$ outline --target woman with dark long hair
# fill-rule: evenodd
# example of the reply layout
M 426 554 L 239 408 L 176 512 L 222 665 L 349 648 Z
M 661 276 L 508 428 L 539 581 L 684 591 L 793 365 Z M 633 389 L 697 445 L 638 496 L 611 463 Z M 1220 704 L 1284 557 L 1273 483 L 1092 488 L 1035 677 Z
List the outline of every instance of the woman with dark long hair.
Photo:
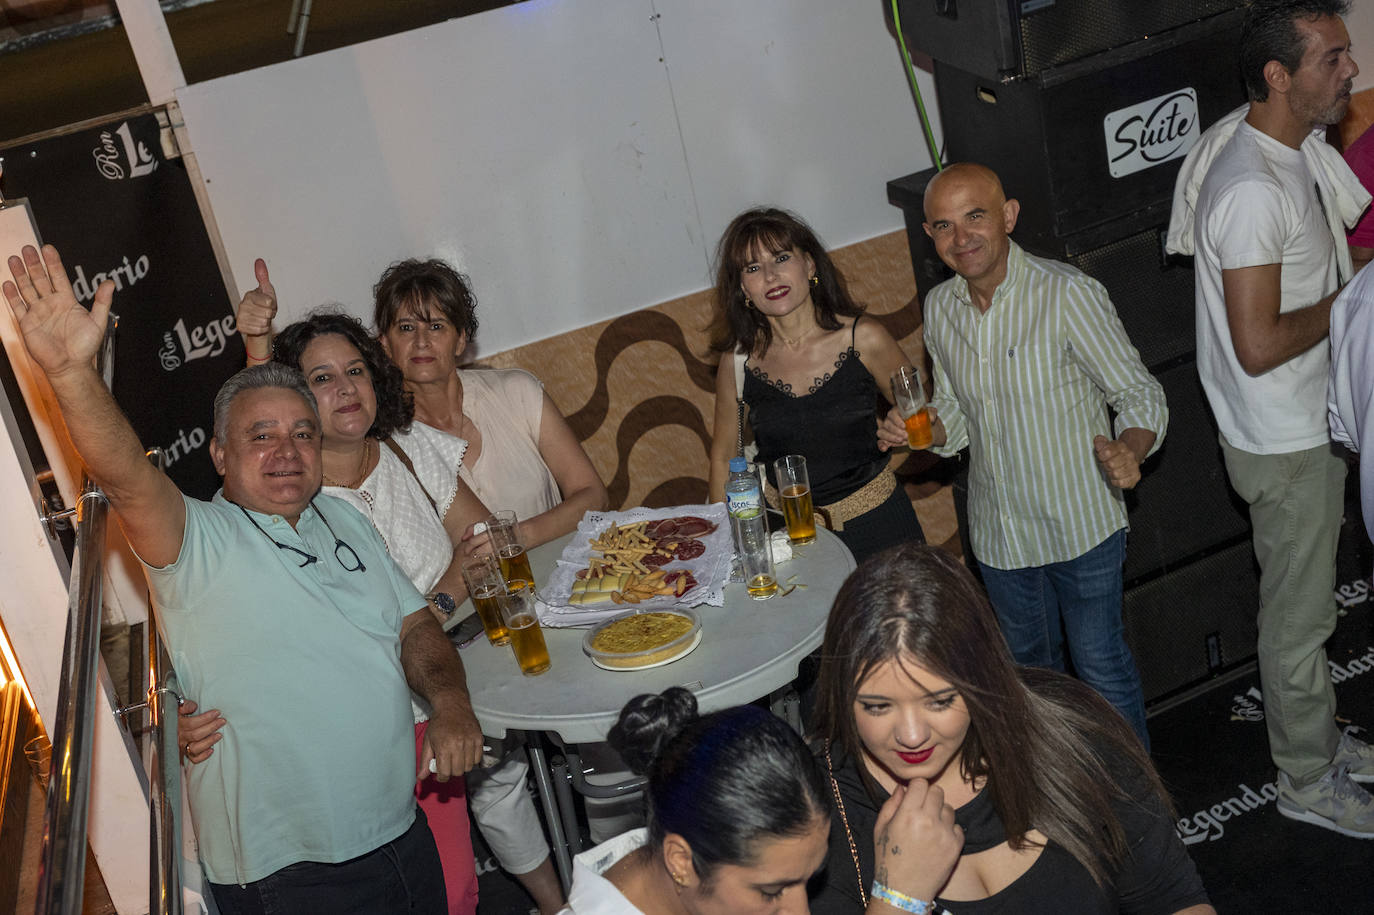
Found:
M 939 789 L 963 832 L 963 853 L 933 896 L 959 914 L 988 912 L 1213 913 L 1195 869 L 1174 830 L 1170 801 L 1140 743 L 1118 713 L 1091 689 L 1059 673 L 1014 665 L 986 598 L 965 567 L 940 549 L 907 543 L 863 563 L 843 585 L 829 618 L 822 653 L 814 727 L 837 802 L 829 868 L 812 908 L 821 913 L 854 912 L 881 899 L 886 880 L 930 868 L 910 856 L 898 857 L 882 835 L 880 810 L 893 792 Z
M 829 821 L 828 789 L 804 742 L 785 722 L 763 709 L 748 705 L 699 716 L 694 695 L 676 686 L 659 695 L 639 695 L 625 706 L 608 739 L 635 772 L 646 776 L 646 827 L 618 836 L 577 857 L 567 911 L 575 915 L 740 915 L 807 911 L 807 882 L 825 861 Z
M 896 542 L 925 539 L 910 502 L 891 471 L 892 456 L 880 448 L 877 436 L 879 400 L 892 404 L 891 372 L 910 362 L 897 342 L 877 320 L 865 317 L 815 233 L 796 215 L 774 208 L 756 208 L 736 216 L 719 241 L 716 257 L 716 314 L 710 347 L 722 354 L 717 373 L 713 440 L 710 455 L 709 490 L 712 500 L 723 500 L 729 459 L 736 455 L 742 431 L 737 392 L 747 407 L 747 420 L 761 461 L 771 478 L 774 459 L 798 453 L 807 459 L 813 502 L 858 560 Z

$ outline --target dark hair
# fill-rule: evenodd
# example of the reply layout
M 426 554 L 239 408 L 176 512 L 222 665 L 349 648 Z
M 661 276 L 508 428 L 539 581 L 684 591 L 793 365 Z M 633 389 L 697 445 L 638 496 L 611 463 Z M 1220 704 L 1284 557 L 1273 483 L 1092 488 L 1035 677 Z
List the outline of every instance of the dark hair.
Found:
M 1026 832 L 1037 828 L 1071 853 L 1104 886 L 1129 853 L 1126 836 L 1112 803 L 1129 799 L 1121 786 L 1121 775 L 1150 786 L 1168 811 L 1170 803 L 1147 755 L 1120 715 L 1090 688 L 1059 673 L 1015 666 L 987 599 L 965 566 L 941 549 L 909 542 L 880 553 L 863 562 L 843 584 L 830 614 L 822 648 L 815 714 L 815 735 L 842 748 L 851 758 L 862 759 L 862 746 L 855 723 L 854 702 L 861 684 L 878 665 L 906 656 L 956 687 L 968 711 L 969 723 L 960 758 L 960 775 L 967 781 L 986 778 L 986 790 L 1005 827 L 1011 848 L 1026 848 Z M 877 800 L 879 790 L 862 764 L 858 767 L 870 794 Z
M 1241 34 L 1240 65 L 1249 100 L 1262 102 L 1267 100 L 1269 89 L 1263 70 L 1270 60 L 1278 61 L 1290 74 L 1297 71 L 1306 50 L 1306 40 L 1295 24 L 1299 18 L 1310 21 L 1327 16 L 1344 16 L 1349 10 L 1349 0 L 1252 0 L 1246 10 Z
M 658 695 L 644 694 L 627 703 L 607 738 L 635 773 L 649 776 L 645 792 L 649 850 L 657 853 L 668 833 L 679 834 L 690 844 L 696 874 L 708 884 L 714 868 L 719 864 L 751 865 L 759 839 L 800 836 L 820 820 L 828 820 L 830 809 L 827 785 L 802 739 L 783 720 L 756 706 L 741 706 L 698 717 L 695 696 L 683 687 L 673 687 Z
M 331 310 L 312 311 L 307 317 L 287 326 L 273 341 L 273 360 L 303 372 L 301 360 L 308 344 L 317 337 L 333 334 L 341 336 L 357 349 L 368 370 L 376 399 L 376 415 L 367 435 L 383 440 L 395 432 L 408 430 L 413 419 L 414 411 L 411 395 L 405 390 L 402 372 L 387 356 L 377 341 L 354 316 Z
M 319 421 L 317 402 L 297 367 L 266 363 L 242 369 L 225 381 L 216 394 L 213 404 L 213 434 L 223 444 L 227 435 L 228 415 L 233 401 L 241 394 L 251 390 L 267 388 L 279 388 L 297 393 L 305 400 Z
M 430 317 L 429 309 L 435 305 L 469 342 L 475 336 L 478 326 L 476 311 L 477 301 L 468 277 L 440 259 L 408 259 L 391 264 L 383 273 L 373 288 L 374 306 L 374 324 L 379 334 L 385 334 L 396 321 L 402 309 L 409 305 L 421 319 Z
M 836 316 L 859 316 L 864 310 L 851 299 L 844 280 L 813 230 L 797 216 L 781 209 L 760 207 L 745 211 L 733 219 L 719 241 L 716 253 L 716 313 L 711 330 L 711 349 L 719 352 L 736 351 L 759 354 L 767 349 L 772 339 L 772 330 L 766 318 L 746 302 L 741 282 L 743 268 L 755 259 L 756 253 L 793 249 L 811 258 L 818 282 L 810 291 L 817 323 L 824 329 L 835 330 L 842 326 Z

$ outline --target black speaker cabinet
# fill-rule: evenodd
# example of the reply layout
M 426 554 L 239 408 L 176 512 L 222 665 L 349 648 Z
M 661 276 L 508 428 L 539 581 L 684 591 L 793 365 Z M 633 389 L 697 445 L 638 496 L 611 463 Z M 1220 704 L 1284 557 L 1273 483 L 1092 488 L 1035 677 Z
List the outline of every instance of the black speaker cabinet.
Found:
M 901 0 L 898 6 L 907 46 L 990 80 L 1027 76 L 1154 36 L 1242 5 L 1243 0 Z
M 1250 660 L 1255 655 L 1257 638 L 1258 575 L 1249 538 L 1125 592 L 1123 609 L 1126 633 L 1140 673 L 1145 700 L 1150 703 L 1202 682 Z
M 1195 316 L 1195 276 L 1191 259 L 1165 255 L 1163 249 L 1163 227 L 1153 227 L 1068 258 L 1067 262 L 1101 282 L 1106 288 L 1130 339 L 1139 351 L 1145 365 L 1155 371 L 1193 354 L 1196 347 Z
M 1207 405 L 1194 361 L 1188 360 L 1155 375 L 1164 388 L 1170 414 L 1168 430 L 1161 448 L 1144 464 L 1141 481 L 1125 495 L 1130 529 L 1124 577 L 1126 586 L 1189 563 L 1216 546 L 1249 537 L 1248 509 L 1229 486 L 1214 420 Z
M 1237 65 L 1240 13 L 1232 11 L 1021 80 L 1000 81 L 936 60 L 934 71 L 948 162 L 975 161 L 991 167 L 1000 176 L 1008 195 L 1021 201 L 1018 238 L 1026 249 L 1052 257 L 1078 254 L 1166 221 L 1180 161 L 1206 127 L 1246 99 Z

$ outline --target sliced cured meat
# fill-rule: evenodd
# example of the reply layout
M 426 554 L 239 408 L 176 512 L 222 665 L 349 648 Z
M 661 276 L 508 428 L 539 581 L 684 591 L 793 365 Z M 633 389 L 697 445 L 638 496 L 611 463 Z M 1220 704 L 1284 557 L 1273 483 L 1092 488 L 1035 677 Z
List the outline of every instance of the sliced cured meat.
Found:
M 650 538 L 660 540 L 674 536 L 678 525 L 679 518 L 666 518 L 647 522 L 645 529 L 645 535 Z
M 677 519 L 678 523 L 676 535 L 684 537 L 697 538 L 705 536 L 717 530 L 717 525 L 703 518 L 690 516 Z
M 716 530 L 717 525 L 703 518 L 695 516 L 681 516 L 650 521 L 646 524 L 645 531 L 646 536 L 658 540 L 669 538 L 695 538 L 702 537 Z
M 672 561 L 675 557 L 672 555 L 666 555 L 660 551 L 655 551 L 643 557 L 640 561 L 647 567 L 652 569 L 660 567 Z
M 678 541 L 673 551 L 673 558 L 677 560 L 690 560 L 699 557 L 705 553 L 706 547 L 704 543 L 697 539 L 687 539 Z

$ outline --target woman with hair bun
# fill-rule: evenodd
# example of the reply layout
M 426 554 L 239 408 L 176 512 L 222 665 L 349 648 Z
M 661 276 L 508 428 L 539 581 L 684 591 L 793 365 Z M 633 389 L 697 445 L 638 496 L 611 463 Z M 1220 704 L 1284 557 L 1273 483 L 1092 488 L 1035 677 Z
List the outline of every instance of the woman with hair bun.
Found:
M 804 742 L 785 722 L 763 709 L 746 705 L 698 717 L 695 696 L 676 686 L 659 695 L 641 695 L 627 703 L 608 739 L 634 772 L 645 775 L 646 827 L 628 832 L 577 856 L 567 912 L 576 915 L 691 915 L 807 912 L 807 882 L 825 861 L 830 820 L 829 790 Z

